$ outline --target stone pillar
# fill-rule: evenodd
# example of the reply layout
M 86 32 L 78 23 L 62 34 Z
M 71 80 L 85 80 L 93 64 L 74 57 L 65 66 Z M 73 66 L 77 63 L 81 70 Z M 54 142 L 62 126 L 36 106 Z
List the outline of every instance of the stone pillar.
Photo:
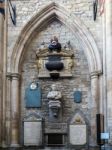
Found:
M 9 148 L 10 142 L 10 133 L 11 129 L 10 131 L 11 127 L 11 80 L 12 78 L 11 73 L 7 73 L 7 92 L 6 96 L 7 94 L 6 101 L 6 143 Z
M 107 102 L 106 100 L 107 110 L 107 117 L 106 115 L 104 119 L 105 119 L 107 123 L 105 124 L 106 126 L 105 130 L 107 130 L 104 132 L 110 132 L 110 142 L 112 145 L 112 0 L 106 0 L 105 3 L 105 10 L 104 14 L 105 18 L 105 34 L 104 32 L 105 40 L 105 53 L 106 55 L 105 57 L 106 61 L 105 59 L 106 64 L 105 62 L 106 67 L 105 71 L 106 77 L 106 82 L 107 90 L 106 88 L 107 96 L 106 94 Z
M 99 113 L 99 91 L 100 93 L 99 86 L 99 73 L 98 72 L 94 72 L 92 73 L 91 74 L 91 92 L 92 96 L 91 111 L 91 138 L 92 142 L 91 140 L 92 145 L 90 146 L 95 146 L 96 144 L 96 114 Z
M 0 146 L 2 143 L 2 95 L 3 97 L 2 92 L 2 83 L 3 85 L 2 78 L 3 73 L 2 75 L 3 71 L 3 58 L 2 60 L 3 54 L 3 41 L 4 35 L 3 37 L 4 33 L 3 30 L 4 32 L 4 25 L 3 27 L 4 21 L 4 19 L 2 14 L 0 12 Z
M 6 140 L 6 95 L 7 91 L 6 86 L 6 80 L 7 64 L 7 36 L 8 38 L 7 34 L 9 33 L 7 31 L 8 27 L 7 29 L 8 22 L 7 24 L 8 19 L 7 8 L 7 0 L 4 0 L 4 6 L 5 12 L 5 16 L 2 16 L 4 20 L 3 25 L 3 29 L 2 34 L 3 32 L 2 36 L 3 36 L 2 46 L 3 44 L 2 48 L 2 52 L 1 56 L 2 58 L 0 58 L 1 59 L 2 59 L 1 68 L 2 66 L 2 147 L 7 147 Z
M 19 118 L 20 114 L 20 109 L 19 94 L 19 83 L 20 75 L 18 73 L 14 73 L 13 75 L 12 73 L 12 80 L 11 91 L 12 89 L 11 96 L 11 147 L 18 147 L 19 145 L 19 134 L 20 122 L 19 123 L 20 116 Z
M 4 32 L 4 21 L 3 14 L 0 13 L 0 71 L 2 72 L 3 58 L 3 46 Z
M 98 102 L 99 98 L 99 73 L 98 72 L 94 72 L 92 73 L 91 74 L 91 90 L 92 94 L 93 106 L 91 106 L 97 110 L 94 112 L 99 113 L 99 100 Z
M 1 12 L 0 15 L 0 146 L 4 144 L 3 143 L 6 143 L 4 142 L 5 140 L 5 139 L 3 135 L 4 135 L 4 132 L 5 120 L 3 116 L 4 112 L 3 114 L 3 59 L 4 45 L 4 16 Z M 3 4 L 2 2 L 1 4 Z

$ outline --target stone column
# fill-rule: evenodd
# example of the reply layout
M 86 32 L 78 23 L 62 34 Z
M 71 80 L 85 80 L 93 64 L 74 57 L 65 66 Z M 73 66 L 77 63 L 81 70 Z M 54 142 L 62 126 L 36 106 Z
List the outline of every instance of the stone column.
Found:
M 11 73 L 7 73 L 7 92 L 6 96 L 7 94 L 6 103 L 6 143 L 9 148 L 10 142 L 10 136 L 11 122 L 11 80 L 12 78 Z
M 3 14 L 0 13 L 0 145 L 2 145 L 2 141 L 3 137 L 2 132 L 3 134 L 3 108 L 2 110 L 3 106 L 2 108 L 3 104 L 3 58 L 4 44 L 4 18 Z
M 98 102 L 99 98 L 99 90 L 100 92 L 99 87 L 99 73 L 98 72 L 95 72 L 91 73 L 91 88 L 92 96 L 93 106 L 91 106 L 97 110 L 94 112 L 99 113 L 99 100 Z
M 2 83 L 3 69 L 3 46 L 4 32 L 4 19 L 3 14 L 0 13 L 0 147 L 2 143 L 2 100 L 3 98 L 2 89 L 3 81 Z
M 2 73 L 3 60 L 3 46 L 4 32 L 4 21 L 3 14 L 0 13 L 0 70 Z
M 20 126 L 19 123 L 20 125 L 19 119 L 20 119 L 19 115 L 20 117 L 20 109 L 19 94 L 19 83 L 20 75 L 18 73 L 14 73 L 13 75 L 12 73 L 12 82 L 11 91 L 12 89 L 11 96 L 11 147 L 18 147 L 19 145 L 19 130 Z
M 105 31 L 104 35 L 105 39 L 105 55 L 106 53 L 105 60 L 106 58 L 105 63 L 106 61 L 105 65 L 107 66 L 105 66 L 106 70 L 105 68 L 106 80 L 106 84 L 107 88 L 106 90 L 107 94 L 106 96 L 107 100 L 106 101 L 107 109 L 107 113 L 104 119 L 105 119 L 107 123 L 105 124 L 106 126 L 105 130 L 107 130 L 104 132 L 110 132 L 110 142 L 112 145 L 112 0 L 106 0 L 105 3 L 105 10 L 104 14 L 105 18 L 104 20 L 105 24 Z
M 3 25 L 3 36 L 2 34 L 3 38 L 3 42 L 2 45 L 3 43 L 2 52 L 2 56 L 1 54 L 2 59 L 2 63 L 1 68 L 2 66 L 2 73 L 3 71 L 2 76 L 2 96 L 3 94 L 2 99 L 2 147 L 7 147 L 6 140 L 6 95 L 7 91 L 6 86 L 6 80 L 7 64 L 7 39 L 8 35 L 7 37 L 8 31 L 7 32 L 8 21 L 7 23 L 8 19 L 8 14 L 7 7 L 8 9 L 7 4 L 7 0 L 4 0 L 4 6 L 5 12 L 5 16 L 3 16 L 4 20 Z
M 92 143 L 92 146 L 95 146 L 96 144 L 96 114 L 99 113 L 99 91 L 100 93 L 99 86 L 99 73 L 98 72 L 94 72 L 92 73 L 91 74 L 91 92 L 92 96 L 91 111 L 91 134 L 92 140 L 91 138 L 92 142 L 91 140 Z

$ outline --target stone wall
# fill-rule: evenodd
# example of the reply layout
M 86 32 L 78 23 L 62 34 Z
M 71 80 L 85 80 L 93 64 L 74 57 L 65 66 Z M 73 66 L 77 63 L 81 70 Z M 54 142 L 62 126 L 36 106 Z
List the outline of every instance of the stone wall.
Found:
M 77 39 L 68 28 L 58 21 L 54 21 L 47 27 L 41 30 L 39 34 L 35 36 L 29 45 L 24 55 L 24 59 L 22 68 L 21 69 L 22 73 L 21 92 L 21 115 L 22 119 L 31 112 L 35 112 L 45 118 L 46 125 L 48 125 L 49 116 L 47 95 L 50 90 L 51 84 L 56 83 L 61 91 L 63 96 L 62 103 L 62 110 L 61 115 L 57 121 L 55 122 L 67 123 L 69 120 L 73 115 L 76 109 L 78 109 L 82 111 L 85 117 L 88 121 L 90 125 L 91 126 L 92 126 L 91 122 L 92 122 L 91 114 L 92 113 L 91 108 L 95 106 L 91 106 L 94 105 L 91 97 L 90 78 L 89 70 L 87 60 L 85 56 L 83 47 L 81 47 L 80 43 Z M 44 42 L 45 42 L 46 47 L 47 47 L 49 43 L 52 36 L 54 36 L 54 35 L 58 36 L 59 41 L 62 45 L 63 48 L 66 43 L 66 42 L 70 41 L 71 46 L 74 54 L 74 65 L 72 71 L 73 77 L 71 78 L 60 78 L 56 80 L 48 79 L 38 79 L 38 72 L 36 64 L 36 51 L 43 41 Z M 29 85 L 31 83 L 34 76 L 35 76 L 40 83 L 42 91 L 42 107 L 38 109 L 26 109 L 25 106 L 25 98 L 24 100 L 25 94 L 25 90 Z M 74 90 L 81 90 L 82 92 L 82 102 L 78 104 L 74 102 L 73 95 Z M 94 144 L 95 142 L 91 136 L 90 139 L 90 144 Z M 91 133 L 89 131 L 89 137 Z

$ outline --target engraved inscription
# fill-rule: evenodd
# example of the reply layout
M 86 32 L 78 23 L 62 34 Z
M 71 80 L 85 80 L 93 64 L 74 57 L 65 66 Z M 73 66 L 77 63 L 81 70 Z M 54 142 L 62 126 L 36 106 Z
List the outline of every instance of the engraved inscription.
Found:
M 86 125 L 70 125 L 70 144 L 75 145 L 82 145 L 86 144 L 87 140 L 86 127 Z
M 27 145 L 38 146 L 42 144 L 42 127 L 41 122 L 24 122 L 24 145 Z

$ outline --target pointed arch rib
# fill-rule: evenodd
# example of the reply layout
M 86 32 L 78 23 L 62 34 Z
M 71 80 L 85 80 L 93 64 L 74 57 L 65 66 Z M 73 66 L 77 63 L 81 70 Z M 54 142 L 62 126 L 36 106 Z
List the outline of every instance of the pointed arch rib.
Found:
M 19 67 L 22 56 L 24 53 L 25 48 L 24 48 L 29 40 L 35 32 L 36 30 L 36 33 L 39 32 L 40 28 L 41 28 L 47 24 L 49 24 L 49 22 L 55 18 L 56 18 L 64 24 L 70 28 L 74 35 L 76 35 L 80 42 L 84 48 L 86 56 L 88 61 L 90 73 L 95 72 L 101 73 L 102 71 L 102 64 L 99 52 L 96 44 L 92 36 L 88 30 L 85 26 L 81 21 L 80 19 L 73 15 L 68 12 L 62 7 L 53 2 L 49 4 L 45 7 L 33 17 L 31 19 L 26 25 L 21 32 L 18 39 L 15 44 L 11 58 L 11 65 L 10 63 L 11 68 L 11 72 L 19 72 Z

